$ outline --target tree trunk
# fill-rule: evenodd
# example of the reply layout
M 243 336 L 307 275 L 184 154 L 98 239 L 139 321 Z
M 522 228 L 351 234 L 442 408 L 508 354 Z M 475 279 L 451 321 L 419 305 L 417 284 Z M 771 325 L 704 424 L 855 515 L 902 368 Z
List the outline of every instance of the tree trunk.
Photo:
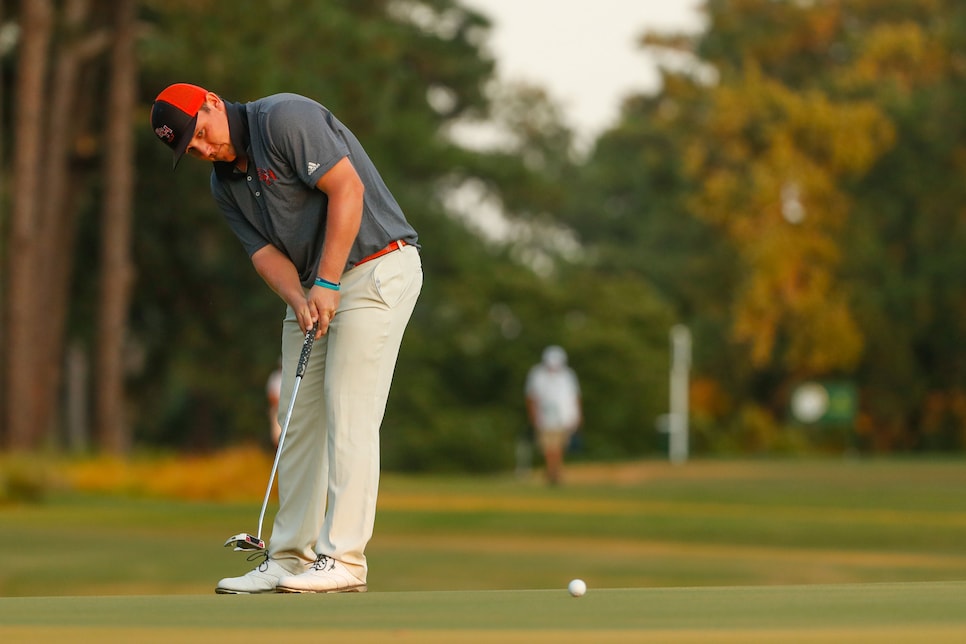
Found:
M 42 341 L 46 315 L 34 304 L 39 301 L 48 281 L 63 276 L 43 276 L 36 273 L 39 252 L 37 222 L 40 211 L 39 199 L 42 173 L 41 162 L 46 97 L 45 84 L 53 19 L 50 0 L 24 0 L 21 4 L 21 19 L 22 39 L 19 53 L 14 141 L 14 184 L 16 188 L 13 194 L 7 277 L 7 324 L 4 345 L 6 358 L 4 423 L 6 447 L 16 450 L 25 450 L 35 445 L 38 439 L 34 402 L 45 393 L 38 377 L 36 343 Z
M 0 65 L 0 265 L 5 257 L 5 250 L 8 246 L 4 236 L 7 229 L 7 219 L 6 202 L 8 191 L 8 176 L 5 153 L 6 145 L 5 125 L 6 121 L 6 111 L 4 107 L 6 100 L 6 78 L 4 65 Z M 3 358 L 6 354 L 6 328 L 7 323 L 6 316 L 7 303 L 3 296 L 5 287 L 3 283 L 3 275 L 0 273 L 0 450 L 6 443 L 6 437 L 5 424 L 7 420 L 7 415 L 5 411 L 8 407 L 6 403 L 7 389 L 6 385 L 7 377 L 5 363 Z M 0 2 L 0 25 L 4 24 L 3 2 Z M 0 59 L 7 53 L 0 49 Z
M 101 277 L 97 354 L 96 416 L 101 450 L 120 455 L 130 448 L 132 442 L 125 412 L 124 379 L 124 349 L 133 270 L 130 257 L 131 229 L 134 177 L 134 125 L 137 70 L 135 60 L 136 0 L 119 0 L 115 5 L 115 37 L 112 50 L 110 93 L 107 104 L 111 106 L 112 127 L 105 152 L 105 198 L 102 224 Z
M 35 367 L 42 394 L 35 399 L 36 409 L 32 412 L 38 431 L 51 436 L 59 425 L 57 411 L 63 371 L 66 324 L 68 319 L 69 301 L 79 200 L 70 198 L 72 180 L 71 161 L 74 143 L 84 121 L 77 112 L 79 77 L 84 64 L 91 56 L 90 38 L 85 32 L 91 0 L 68 0 L 63 7 L 63 25 L 58 37 L 58 48 L 47 111 L 49 118 L 44 147 L 44 190 L 41 200 L 41 215 L 38 221 L 38 263 L 34 274 L 52 276 L 44 281 L 44 312 L 43 341 L 35 342 L 37 357 Z

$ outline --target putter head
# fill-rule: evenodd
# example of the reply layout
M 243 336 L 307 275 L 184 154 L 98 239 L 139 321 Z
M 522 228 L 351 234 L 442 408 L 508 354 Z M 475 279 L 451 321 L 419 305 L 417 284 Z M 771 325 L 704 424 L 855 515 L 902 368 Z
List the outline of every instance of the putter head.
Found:
M 265 541 L 248 533 L 240 533 L 229 538 L 223 546 L 227 547 L 230 545 L 234 546 L 234 551 L 250 551 L 265 550 Z

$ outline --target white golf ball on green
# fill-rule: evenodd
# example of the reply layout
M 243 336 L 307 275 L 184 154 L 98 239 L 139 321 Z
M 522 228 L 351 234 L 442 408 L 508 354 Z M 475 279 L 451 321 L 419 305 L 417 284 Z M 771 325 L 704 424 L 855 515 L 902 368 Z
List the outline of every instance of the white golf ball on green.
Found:
M 568 586 L 568 590 L 570 594 L 574 597 L 578 597 L 583 596 L 586 592 L 587 588 L 586 584 L 583 580 L 579 579 L 573 579 Z

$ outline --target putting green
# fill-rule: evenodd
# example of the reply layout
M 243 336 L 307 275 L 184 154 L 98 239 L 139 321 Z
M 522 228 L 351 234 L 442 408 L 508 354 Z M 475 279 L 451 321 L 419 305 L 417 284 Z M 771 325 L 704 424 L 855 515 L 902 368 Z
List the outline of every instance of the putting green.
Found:
M 395 592 L 341 595 L 26 597 L 0 599 L 0 639 L 5 642 L 135 642 L 262 642 L 266 641 L 307 642 L 338 634 L 353 642 L 632 642 L 647 634 L 649 640 L 668 642 L 906 642 L 911 641 L 966 642 L 966 582 L 931 582 L 927 583 L 643 589 L 590 589 L 584 598 L 571 598 L 565 590 L 425 592 Z

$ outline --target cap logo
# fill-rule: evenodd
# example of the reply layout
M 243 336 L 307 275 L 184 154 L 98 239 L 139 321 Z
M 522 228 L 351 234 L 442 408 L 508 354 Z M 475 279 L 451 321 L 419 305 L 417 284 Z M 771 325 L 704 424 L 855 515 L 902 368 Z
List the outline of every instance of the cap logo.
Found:
M 161 125 L 155 129 L 155 133 L 158 138 L 170 145 L 174 142 L 174 132 L 171 128 L 166 125 Z

